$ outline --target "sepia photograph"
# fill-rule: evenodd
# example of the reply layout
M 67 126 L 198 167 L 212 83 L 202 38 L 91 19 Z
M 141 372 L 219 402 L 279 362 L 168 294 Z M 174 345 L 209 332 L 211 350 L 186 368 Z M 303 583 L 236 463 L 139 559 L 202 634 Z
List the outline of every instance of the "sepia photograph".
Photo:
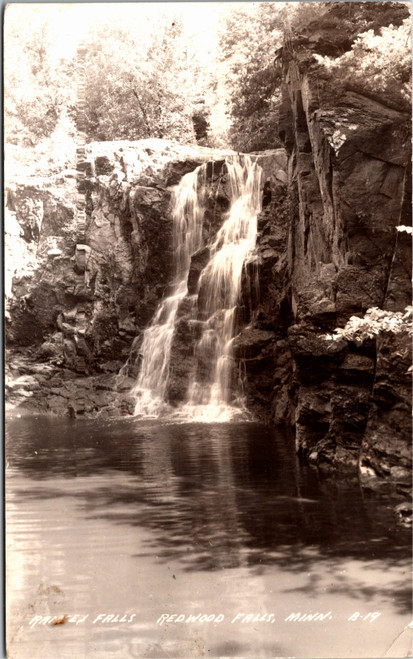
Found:
M 412 333 L 411 6 L 410 2 L 318 0 L 279 2 L 11 2 L 4 8 L 4 270 L 5 410 L 5 631 L 7 659 L 401 659 L 412 656 Z

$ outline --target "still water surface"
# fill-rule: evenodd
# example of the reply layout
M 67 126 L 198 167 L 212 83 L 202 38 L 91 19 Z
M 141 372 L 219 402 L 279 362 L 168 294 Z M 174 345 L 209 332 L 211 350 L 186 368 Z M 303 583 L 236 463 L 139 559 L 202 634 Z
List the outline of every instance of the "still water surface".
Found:
M 6 467 L 7 633 L 8 651 L 10 659 L 122 659 L 146 657 L 401 657 L 409 654 L 411 634 L 407 626 L 411 619 L 410 532 L 396 525 L 391 501 L 362 491 L 355 482 L 323 479 L 314 468 L 299 464 L 290 441 L 270 428 L 253 423 L 211 424 L 170 424 L 158 421 L 118 420 L 74 420 L 29 416 L 10 419 L 7 424 Z M 221 615 L 222 622 L 157 622 L 163 614 L 191 615 Z M 64 625 L 30 624 L 35 616 L 70 616 Z M 285 619 L 297 612 L 303 615 L 321 613 L 326 619 L 300 622 Z M 249 622 L 234 618 L 239 614 L 255 614 Z M 370 613 L 380 613 L 373 622 L 362 619 Z M 104 622 L 103 615 L 118 616 Z

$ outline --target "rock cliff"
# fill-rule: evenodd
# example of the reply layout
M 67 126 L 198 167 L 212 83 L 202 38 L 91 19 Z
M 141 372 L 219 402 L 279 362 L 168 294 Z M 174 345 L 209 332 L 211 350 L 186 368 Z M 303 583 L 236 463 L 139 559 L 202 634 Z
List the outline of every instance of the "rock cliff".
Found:
M 253 324 L 236 339 L 237 353 L 246 363 L 248 404 L 257 415 L 277 423 L 289 422 L 295 433 L 297 451 L 325 469 L 358 469 L 364 482 L 372 486 L 391 482 L 400 492 L 409 487 L 411 454 L 410 393 L 411 338 L 409 333 L 411 294 L 411 236 L 406 230 L 411 221 L 410 115 L 354 90 L 342 90 L 342 96 L 334 94 L 334 81 L 324 74 L 306 46 L 289 42 L 282 53 L 282 97 L 280 133 L 288 155 L 288 184 L 272 186 L 270 198 L 259 219 L 260 236 L 258 241 L 260 294 Z M 371 309 L 383 309 L 382 317 L 397 323 L 403 315 L 405 323 L 393 331 L 389 325 L 378 325 L 361 338 L 349 329 Z M 317 38 L 310 47 L 317 52 Z
M 87 220 L 84 245 L 76 245 L 75 209 L 79 187 L 79 172 L 69 168 L 48 177 L 30 176 L 27 170 L 9 178 L 6 205 L 6 322 L 9 377 L 7 399 L 12 404 L 19 403 L 36 410 L 76 414 L 92 414 L 104 409 L 111 413 L 129 413 L 133 406 L 127 396 L 116 399 L 116 389 L 127 392 L 134 380 L 116 376 L 140 342 L 142 332 L 150 321 L 171 280 L 172 250 L 172 219 L 170 205 L 171 188 L 185 174 L 212 157 L 211 150 L 199 147 L 185 147 L 163 140 L 144 140 L 138 142 L 95 143 L 87 146 L 81 168 L 80 184 L 85 195 Z M 223 159 L 221 152 L 214 151 L 214 157 Z M 125 375 L 136 376 L 132 368 Z
M 259 287 L 253 291 L 245 278 L 234 347 L 235 370 L 243 375 L 247 405 L 256 418 L 292 429 L 298 453 L 323 468 L 356 471 L 367 486 L 389 485 L 404 493 L 411 485 L 410 385 L 411 341 L 408 329 L 411 294 L 411 234 L 397 229 L 411 224 L 410 116 L 390 103 L 347 88 L 335 95 L 333 81 L 322 73 L 310 50 L 318 51 L 314 34 L 311 43 L 288 42 L 280 58 L 283 79 L 279 135 L 286 148 L 255 155 L 263 169 L 263 197 L 255 259 L 246 265 L 246 274 L 258 276 Z M 6 219 L 6 262 L 7 402 L 38 411 L 68 414 L 130 414 L 134 408 L 129 393 L 137 375 L 142 334 L 171 281 L 172 247 L 171 186 L 203 162 L 208 162 L 204 228 L 206 245 L 220 227 L 229 204 L 223 153 L 200 147 L 184 147 L 161 140 L 88 144 L 83 162 L 49 177 L 8 176 Z M 193 352 L 194 332 L 185 300 L 178 312 L 167 395 L 171 404 L 181 403 Z M 87 219 L 84 246 L 76 244 L 75 209 L 80 167 Z M 193 255 L 188 282 L 190 295 L 208 258 L 207 248 Z
M 129 394 L 138 373 L 142 336 L 162 298 L 168 294 L 172 278 L 173 223 L 171 201 L 171 188 L 187 173 L 207 161 L 204 208 L 204 241 L 207 245 L 223 223 L 231 195 L 225 164 L 225 152 L 199 147 L 185 147 L 162 140 L 144 140 L 134 143 L 94 143 L 87 146 L 81 166 L 80 186 L 86 198 L 86 225 L 84 245 L 78 245 L 75 217 L 79 179 L 76 169 L 67 169 L 47 178 L 31 177 L 25 172 L 10 182 L 7 199 L 7 262 L 6 321 L 8 356 L 7 400 L 11 405 L 22 404 L 29 409 L 64 414 L 130 414 L 134 406 Z M 189 317 L 185 299 L 179 311 L 173 346 L 167 397 L 173 405 L 183 401 L 196 336 L 188 325 Z M 276 185 L 285 180 L 286 157 L 284 149 L 257 154 L 268 184 Z M 195 291 L 207 249 L 193 256 L 188 282 L 189 292 Z

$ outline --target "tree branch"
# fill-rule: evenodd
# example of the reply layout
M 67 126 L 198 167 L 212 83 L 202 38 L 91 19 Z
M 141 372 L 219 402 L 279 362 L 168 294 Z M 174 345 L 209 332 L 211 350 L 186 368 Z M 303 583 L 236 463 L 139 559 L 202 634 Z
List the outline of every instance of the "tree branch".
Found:
M 139 107 L 143 116 L 148 136 L 150 135 L 150 128 L 148 119 L 146 111 L 135 89 L 132 89 L 132 91 L 137 100 L 138 104 Z

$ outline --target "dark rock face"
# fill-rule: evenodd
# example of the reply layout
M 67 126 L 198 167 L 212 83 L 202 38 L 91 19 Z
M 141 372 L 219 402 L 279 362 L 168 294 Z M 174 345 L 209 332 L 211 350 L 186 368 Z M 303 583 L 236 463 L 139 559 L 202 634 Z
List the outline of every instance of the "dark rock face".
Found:
M 411 476 L 410 374 L 411 348 L 407 331 L 397 334 L 384 330 L 356 343 L 346 337 L 332 338 L 333 329 L 345 326 L 351 316 L 362 317 L 371 306 L 398 313 L 411 303 L 411 235 L 396 230 L 397 225 L 410 225 L 411 184 L 408 115 L 353 91 L 336 97 L 331 81 L 319 78 L 311 67 L 306 44 L 298 44 L 295 53 L 284 51 L 283 96 L 279 134 L 286 145 L 288 181 L 266 186 L 266 203 L 259 218 L 258 256 L 259 294 L 251 309 L 252 329 L 274 331 L 275 341 L 261 351 L 254 350 L 254 359 L 245 359 L 247 374 L 247 401 L 259 418 L 293 426 L 298 452 L 323 468 L 358 469 L 366 484 L 376 487 L 382 477 L 403 492 Z M 268 396 L 271 405 L 261 403 Z M 317 51 L 312 34 L 312 50 Z M 257 383 L 266 393 L 261 396 Z
M 193 295 L 197 292 L 199 279 L 202 271 L 206 266 L 209 260 L 210 256 L 210 251 L 208 247 L 204 247 L 199 250 L 192 256 L 191 261 L 190 268 L 188 276 L 188 294 Z
M 25 345 L 30 354 L 29 370 L 37 362 L 49 361 L 54 370 L 65 367 L 68 374 L 92 378 L 88 385 L 78 384 L 89 390 L 97 386 L 93 379 L 109 371 L 114 374 L 128 361 L 127 371 L 135 378 L 138 367 L 133 358 L 129 359 L 131 346 L 151 320 L 160 300 L 167 292 L 172 276 L 173 248 L 170 186 L 175 184 L 186 174 L 217 153 L 202 147 L 185 147 L 162 140 L 146 140 L 135 143 L 98 143 L 87 146 L 84 162 L 80 162 L 82 191 L 86 196 L 86 214 L 85 245 L 76 244 L 75 206 L 78 200 L 75 171 L 54 181 L 12 185 L 8 195 L 6 239 L 7 263 L 7 345 L 12 352 Z M 43 380 L 28 404 L 32 409 L 61 411 L 66 408 L 66 393 L 59 398 L 49 396 Z M 223 223 L 221 210 L 229 205 L 224 186 L 218 204 L 212 209 L 212 191 L 206 205 L 209 216 L 206 231 L 212 232 Z M 224 161 L 218 152 L 218 162 L 214 168 L 211 164 L 209 176 L 214 185 L 221 178 Z M 103 401 L 101 405 L 86 405 L 84 413 L 93 413 L 107 406 Z M 111 385 L 115 390 L 121 386 L 122 377 Z
M 188 385 L 189 378 L 195 363 L 194 354 L 195 334 L 191 325 L 191 315 L 187 314 L 178 319 L 171 349 L 171 356 L 169 377 L 167 391 L 167 399 L 170 404 L 174 406 L 185 401 Z

